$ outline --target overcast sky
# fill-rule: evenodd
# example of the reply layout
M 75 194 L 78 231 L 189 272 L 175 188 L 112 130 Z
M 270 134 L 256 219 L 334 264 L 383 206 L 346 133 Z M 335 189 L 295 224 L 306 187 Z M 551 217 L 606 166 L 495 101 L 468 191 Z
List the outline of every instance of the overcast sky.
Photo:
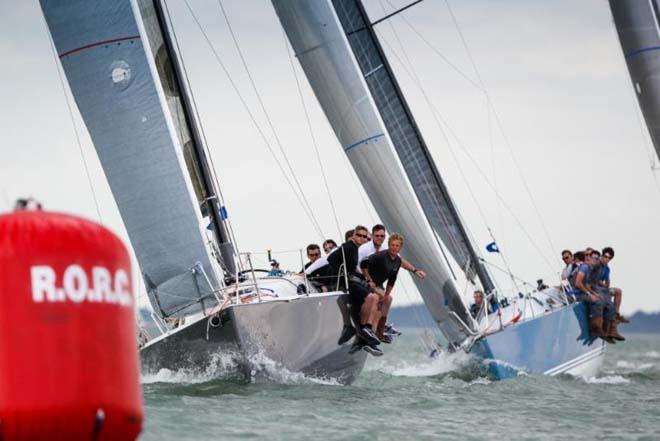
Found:
M 560 249 L 613 246 L 612 283 L 624 289 L 624 312 L 660 310 L 657 276 L 660 244 L 660 191 L 650 166 L 652 149 L 636 105 L 607 2 L 602 0 L 557 0 L 550 2 L 472 0 L 449 2 L 470 52 L 469 56 L 444 0 L 427 0 L 377 27 L 382 41 L 435 160 L 480 249 L 491 241 L 487 227 L 491 228 L 512 271 L 522 279 L 554 281 L 561 266 Z M 8 210 L 16 197 L 30 195 L 42 201 L 47 208 L 99 219 L 83 162 L 85 158 L 100 210 L 100 220 L 128 242 L 127 235 L 85 127 L 74 105 L 75 128 L 80 134 L 82 157 L 76 138 L 37 1 L 0 0 L 0 122 L 0 210 Z M 169 1 L 217 172 L 241 250 L 292 250 L 320 241 L 204 39 L 183 1 Z M 223 4 L 282 144 L 326 237 L 339 237 L 332 215 L 286 51 L 284 36 L 269 0 L 224 0 Z M 296 61 L 312 123 L 343 231 L 357 223 L 373 224 L 378 218 L 363 201 L 363 192 Z M 236 52 L 216 0 L 188 0 L 260 125 L 275 145 Z M 364 0 L 373 20 L 408 1 L 394 0 Z M 412 285 L 404 283 L 396 302 L 403 303 L 416 299 Z M 493 270 L 502 289 L 512 288 L 505 275 Z M 501 266 L 500 256 L 490 254 L 484 257 Z M 484 86 L 493 106 L 488 106 L 484 93 L 475 84 Z M 412 72 L 420 78 L 421 90 L 411 78 Z M 422 91 L 435 106 L 435 117 Z M 280 260 L 296 263 L 295 254 Z M 470 61 L 470 54 L 476 63 L 478 75 Z

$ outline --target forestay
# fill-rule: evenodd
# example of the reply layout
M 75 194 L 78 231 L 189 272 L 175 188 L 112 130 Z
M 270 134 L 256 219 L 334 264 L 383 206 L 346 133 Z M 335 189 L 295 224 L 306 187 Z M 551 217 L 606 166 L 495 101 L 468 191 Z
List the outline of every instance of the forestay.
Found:
M 613 15 L 619 38 L 633 85 L 652 140 L 659 158 L 660 158 L 660 0 L 610 0 L 609 4 Z
M 157 71 L 146 42 L 147 37 L 130 0 L 91 2 L 84 0 L 39 0 L 73 95 L 90 134 L 139 262 L 154 310 L 162 316 L 174 315 L 197 310 L 215 301 L 207 278 L 215 288 L 218 283 L 207 246 L 198 200 L 186 163 L 186 135 L 175 130 L 166 99 L 157 79 Z
M 273 0 L 276 11 L 313 90 L 360 180 L 382 220 L 390 230 L 402 233 L 405 238 L 403 255 L 420 268 L 427 270 L 429 276 L 423 281 L 415 280 L 423 299 L 443 333 L 451 343 L 458 344 L 465 339 L 465 329 L 450 315 L 453 310 L 466 324 L 471 322 L 446 266 L 437 241 L 394 148 L 390 135 L 371 95 L 330 1 L 303 2 L 294 0 Z

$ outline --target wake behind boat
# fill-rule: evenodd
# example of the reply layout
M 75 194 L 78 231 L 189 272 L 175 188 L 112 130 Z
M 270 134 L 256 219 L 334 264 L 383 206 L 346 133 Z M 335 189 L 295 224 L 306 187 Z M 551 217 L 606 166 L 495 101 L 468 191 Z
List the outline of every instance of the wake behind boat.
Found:
M 163 334 L 146 343 L 141 351 L 144 367 L 152 371 L 167 368 L 203 369 L 222 351 L 238 352 L 243 366 L 256 353 L 288 369 L 349 383 L 359 374 L 366 357 L 365 353 L 349 354 L 346 346 L 336 344 L 343 325 L 337 301 L 344 294 L 338 291 L 318 294 L 302 278 L 280 273 L 267 275 L 253 268 L 249 258 L 242 262 L 208 155 L 208 151 L 181 61 L 170 36 L 170 23 L 162 2 L 149 0 L 100 2 L 42 0 L 41 5 L 57 52 L 76 102 L 90 134 L 139 263 L 151 305 L 162 327 Z

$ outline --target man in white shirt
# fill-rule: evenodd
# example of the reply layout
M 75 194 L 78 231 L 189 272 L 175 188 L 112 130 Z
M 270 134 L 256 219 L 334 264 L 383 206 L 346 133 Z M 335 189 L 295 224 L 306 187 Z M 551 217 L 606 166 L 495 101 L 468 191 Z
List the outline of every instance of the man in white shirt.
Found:
M 383 249 L 383 245 L 385 238 L 386 234 L 386 230 L 384 226 L 380 224 L 377 224 L 372 227 L 372 240 L 360 246 L 358 250 L 358 272 L 362 273 L 360 266 L 361 263 L 371 255 Z

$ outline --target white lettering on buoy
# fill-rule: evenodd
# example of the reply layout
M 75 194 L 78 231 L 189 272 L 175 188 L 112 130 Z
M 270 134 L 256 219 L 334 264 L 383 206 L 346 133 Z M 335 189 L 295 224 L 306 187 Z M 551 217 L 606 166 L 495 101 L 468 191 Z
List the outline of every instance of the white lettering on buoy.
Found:
M 98 302 L 107 301 L 107 299 L 111 297 L 111 292 L 112 288 L 111 285 L 112 281 L 110 272 L 104 267 L 92 267 L 92 276 L 94 289 L 89 291 L 89 295 L 88 300 L 92 302 Z
M 65 292 L 69 300 L 75 303 L 79 303 L 86 299 L 87 291 L 87 286 L 88 284 L 85 272 L 79 265 L 72 265 L 68 267 L 64 273 L 64 278 L 63 283 Z
M 57 301 L 55 287 L 55 281 L 56 275 L 54 270 L 48 266 L 33 266 L 31 269 L 32 287 L 33 301 L 38 302 L 43 302 L 45 297 L 50 301 Z
M 89 302 L 115 304 L 131 307 L 132 303 L 132 297 L 129 289 L 129 279 L 127 273 L 122 269 L 117 270 L 113 275 L 107 268 L 98 266 L 92 267 L 91 274 L 91 284 L 84 269 L 79 265 L 74 264 L 67 267 L 62 274 L 62 287 L 57 286 L 58 278 L 56 272 L 52 267 L 43 265 L 31 267 L 32 296 L 34 302 L 60 302 L 69 300 L 74 303 Z

